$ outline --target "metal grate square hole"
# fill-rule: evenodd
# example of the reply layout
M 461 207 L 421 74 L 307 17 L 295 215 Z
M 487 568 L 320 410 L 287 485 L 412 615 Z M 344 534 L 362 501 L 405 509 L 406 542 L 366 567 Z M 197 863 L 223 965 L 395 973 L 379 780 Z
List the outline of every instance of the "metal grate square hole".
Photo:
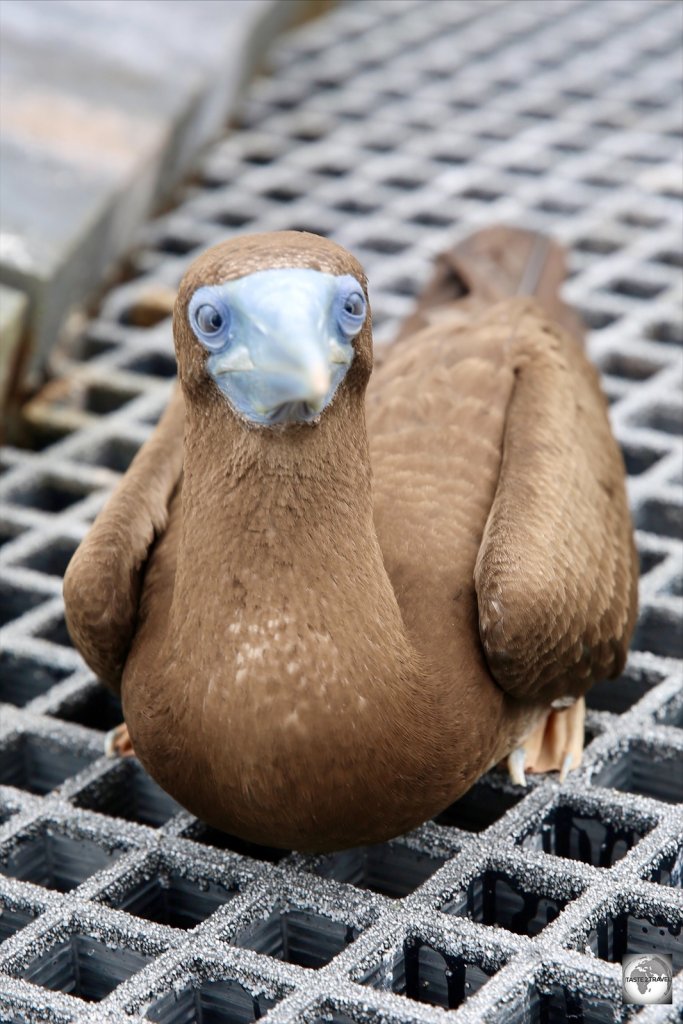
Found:
M 145 1017 L 160 1024 L 240 1024 L 248 1024 L 260 1018 L 278 1002 L 262 994 L 254 995 L 235 980 L 228 979 L 218 981 L 204 980 L 164 994 L 152 1004 L 146 1012 Z
M 615 1006 L 614 1001 L 583 991 L 579 986 L 571 987 L 558 983 L 551 985 L 533 984 L 526 992 L 522 1001 L 505 1007 L 505 1016 L 500 1019 L 507 1024 L 617 1024 L 624 1019 L 621 1007 Z
M 155 352 L 140 356 L 124 364 L 123 368 L 136 373 L 143 374 L 166 379 L 175 377 L 177 372 L 176 360 L 172 355 L 159 352 Z
M 98 357 L 117 348 L 117 342 L 107 338 L 101 338 L 95 335 L 87 335 L 84 339 L 79 354 L 80 359 L 85 360 L 90 360 Z
M 393 962 L 390 981 L 392 992 L 416 1001 L 442 1007 L 446 1009 L 456 1009 L 483 986 L 498 968 L 487 967 L 479 960 L 464 956 L 444 953 L 422 939 L 411 936 L 404 941 L 401 953 Z M 385 964 L 381 966 L 363 979 L 364 983 L 383 988 L 388 984 Z
M 637 667 L 629 664 L 624 672 L 616 679 L 610 679 L 602 681 L 591 688 L 586 695 L 586 706 L 594 710 L 611 712 L 617 714 L 622 714 L 638 701 L 664 678 L 663 674 L 652 668 Z
M 278 904 L 267 918 L 239 932 L 231 941 L 236 945 L 307 968 L 317 969 L 322 967 L 357 938 L 360 931 L 353 927 L 313 912 L 285 908 Z
M 153 863 L 146 866 L 143 877 L 132 880 L 128 885 L 117 883 L 111 897 L 105 894 L 101 899 L 110 905 L 144 919 L 180 929 L 191 929 L 214 913 L 217 909 L 236 896 L 239 890 L 237 883 L 229 887 L 209 876 L 183 872 L 155 857 Z
M 201 822 L 197 821 L 181 832 L 183 836 L 194 841 L 214 848 L 231 851 L 258 860 L 263 860 L 272 863 L 278 863 L 292 851 L 263 846 L 223 832 Z
M 651 499 L 646 501 L 640 506 L 635 515 L 636 528 L 649 532 L 678 539 L 683 539 L 683 505 L 674 502 L 661 499 Z
M 532 937 L 538 934 L 561 913 L 572 897 L 559 898 L 537 886 L 531 887 L 502 870 L 488 868 L 471 880 L 466 890 L 445 903 L 441 908 L 445 913 L 463 916 L 485 925 L 502 927 L 518 934 Z
M 79 460 L 87 464 L 99 466 L 112 470 L 119 473 L 124 473 L 128 468 L 138 450 L 139 446 L 136 442 L 122 438 L 114 437 L 106 440 L 100 444 L 79 454 Z
M 523 793 L 516 794 L 507 792 L 489 785 L 483 780 L 475 784 L 466 794 L 434 819 L 440 825 L 457 827 L 462 830 L 473 832 L 480 832 L 487 828 L 500 818 L 523 797 Z
M 13 523 L 4 522 L 0 524 L 0 549 L 7 543 L 13 540 L 24 531 L 21 528 Z
M 8 840 L 0 850 L 0 873 L 15 878 L 61 892 L 69 892 L 92 875 L 113 863 L 124 850 L 107 848 L 86 836 L 68 833 L 55 824 L 42 823 L 37 831 L 33 829 Z
M 71 670 L 40 662 L 33 656 L 17 654 L 10 650 L 0 653 L 0 701 L 22 707 L 36 697 L 46 692 L 54 685 L 69 675 Z
M 56 577 L 63 577 L 67 567 L 78 545 L 77 541 L 66 538 L 53 538 L 46 546 L 24 557 L 21 562 L 22 566 Z
M 61 706 L 49 713 L 64 721 L 71 722 L 96 730 L 106 732 L 120 724 L 123 720 L 123 712 L 120 700 L 101 684 L 97 683 L 78 693 L 74 696 L 69 696 Z
M 679 346 L 683 346 L 683 323 L 665 320 L 658 321 L 650 326 L 647 331 L 647 337 L 652 340 L 663 344 Z
M 430 856 L 401 843 L 384 843 L 371 846 L 349 849 L 324 857 L 314 870 L 316 874 L 377 892 L 391 898 L 400 898 L 412 892 L 435 873 L 446 861 L 445 857 Z
M 105 384 L 92 384 L 86 388 L 83 398 L 83 408 L 88 412 L 98 415 L 106 415 L 116 411 L 133 399 L 139 396 L 139 392 L 130 390 L 121 390 Z
M 591 814 L 576 807 L 570 801 L 563 801 L 550 810 L 534 830 L 521 839 L 522 847 L 590 864 L 596 867 L 608 868 L 621 859 L 650 831 L 654 823 L 643 823 L 638 827 L 624 820 L 616 808 L 611 818 L 602 808 Z
M 117 946 L 103 943 L 85 934 L 75 933 L 57 942 L 30 962 L 21 973 L 21 977 L 43 987 L 67 993 L 89 1002 L 101 1001 L 119 985 L 148 964 L 152 958 L 124 945 Z
M 8 497 L 9 501 L 25 507 L 38 509 L 43 512 L 60 513 L 85 497 L 91 490 L 71 480 L 63 480 L 55 478 L 44 477 L 34 483 L 28 484 L 13 491 Z
M 683 846 L 678 846 L 668 853 L 664 852 L 658 859 L 647 875 L 647 879 L 657 884 L 679 888 L 683 887 Z
M 47 600 L 50 595 L 43 594 L 17 585 L 6 580 L 0 580 L 0 627 L 18 618 Z
M 645 472 L 658 461 L 662 457 L 663 453 L 652 449 L 640 443 L 636 444 L 621 444 L 626 470 L 629 476 L 638 476 Z
M 635 381 L 646 380 L 661 369 L 661 364 L 633 355 L 613 352 L 600 361 L 603 372 L 628 380 Z
M 643 550 L 639 548 L 638 554 L 639 558 L 640 575 L 644 576 L 663 562 L 667 556 L 666 554 L 659 551 Z
M 0 784 L 8 785 L 38 794 L 45 794 L 62 784 L 64 780 L 84 769 L 96 759 L 97 755 L 72 748 L 48 736 L 26 733 L 22 733 L 3 740 L 0 749 Z
M 683 658 L 683 634 L 680 626 L 680 622 L 673 611 L 655 606 L 646 606 L 641 612 L 631 645 L 634 650 L 651 652 L 662 657 Z
M 74 800 L 77 805 L 113 817 L 117 817 L 155 827 L 159 827 L 181 810 L 180 806 L 151 779 L 137 761 L 131 758 L 125 758 L 113 764 L 112 769 L 80 791 Z
M 611 758 L 608 764 L 594 778 L 595 784 L 614 788 L 626 792 L 639 794 L 670 803 L 677 803 L 683 800 L 683 753 L 675 750 L 654 749 L 641 741 L 633 740 L 625 751 Z
M 598 958 L 619 964 L 626 953 L 664 953 L 672 956 L 674 973 L 678 972 L 683 965 L 683 945 L 680 940 L 681 930 L 681 922 L 671 923 L 664 916 L 645 914 L 634 906 L 625 908 L 622 912 L 615 914 L 607 913 L 599 919 L 596 925 L 587 935 L 587 945 Z
M 7 898 L 0 894 L 0 943 L 4 941 L 33 921 L 37 915 L 38 911 L 32 908 L 27 904 L 20 906 L 15 901 L 9 902 Z
M 663 433 L 678 435 L 683 434 L 683 405 L 659 403 L 646 409 L 634 418 L 634 425 L 644 426 Z
M 119 322 L 123 325 L 137 328 L 148 329 L 153 327 L 170 317 L 170 311 L 168 301 L 168 294 L 162 289 L 160 293 L 151 288 L 148 294 L 141 294 L 124 308 L 119 315 Z
M 68 631 L 64 615 L 59 613 L 59 615 L 38 629 L 35 633 L 36 636 L 49 641 L 55 644 L 66 647 L 73 647 L 70 635 Z
M 600 331 L 610 326 L 618 320 L 618 314 L 593 307 L 590 308 L 577 305 L 577 309 L 584 323 L 593 331 Z

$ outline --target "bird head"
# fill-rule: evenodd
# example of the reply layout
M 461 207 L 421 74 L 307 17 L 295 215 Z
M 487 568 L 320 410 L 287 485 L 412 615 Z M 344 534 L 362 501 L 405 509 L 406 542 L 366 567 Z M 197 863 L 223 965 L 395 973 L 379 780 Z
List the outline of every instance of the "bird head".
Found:
M 174 331 L 180 379 L 185 393 L 196 400 L 208 394 L 223 399 L 237 417 L 249 425 L 264 428 L 317 423 L 342 387 L 365 389 L 372 365 L 371 324 L 365 276 L 358 262 L 342 247 L 312 233 L 285 231 L 231 239 L 206 251 L 190 266 L 181 283 L 174 313 Z

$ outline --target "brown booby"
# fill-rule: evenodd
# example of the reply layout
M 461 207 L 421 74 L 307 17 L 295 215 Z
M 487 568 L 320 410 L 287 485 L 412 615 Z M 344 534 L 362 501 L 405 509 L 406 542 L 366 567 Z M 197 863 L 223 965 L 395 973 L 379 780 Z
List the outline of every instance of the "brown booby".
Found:
M 526 771 L 576 768 L 583 748 L 584 694 L 593 683 L 621 672 L 636 615 L 637 565 L 621 455 L 611 432 L 597 373 L 584 356 L 576 321 L 558 297 L 564 269 L 561 251 L 541 236 L 500 228 L 477 235 L 444 257 L 418 309 L 369 382 L 373 363 L 371 321 L 364 270 L 344 248 L 309 233 L 279 232 L 229 240 L 200 255 L 182 279 L 173 315 L 180 385 L 153 434 L 139 452 L 73 558 L 65 578 L 66 617 L 73 642 L 102 681 L 122 695 L 125 720 L 136 755 L 160 785 L 205 822 L 254 842 L 315 852 L 377 842 L 404 832 L 443 810 L 504 757 L 514 780 L 522 783 Z

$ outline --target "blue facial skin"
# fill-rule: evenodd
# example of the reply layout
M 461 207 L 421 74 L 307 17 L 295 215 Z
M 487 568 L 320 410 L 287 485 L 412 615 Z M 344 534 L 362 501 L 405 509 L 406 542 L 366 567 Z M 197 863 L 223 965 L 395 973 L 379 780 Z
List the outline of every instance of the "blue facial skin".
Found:
M 353 339 L 360 331 L 368 313 L 362 287 L 353 276 L 336 276 L 309 269 L 287 268 L 261 271 L 218 285 L 201 287 L 193 294 L 188 307 L 189 324 L 198 340 L 210 352 L 205 367 L 238 415 L 252 424 L 262 426 L 315 422 L 332 400 L 354 357 Z

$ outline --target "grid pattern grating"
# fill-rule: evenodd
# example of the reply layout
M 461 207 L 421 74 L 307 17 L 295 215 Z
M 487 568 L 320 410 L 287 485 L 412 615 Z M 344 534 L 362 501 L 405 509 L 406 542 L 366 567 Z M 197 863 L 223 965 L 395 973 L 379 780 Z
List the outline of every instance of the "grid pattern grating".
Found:
M 27 449 L 4 448 L 0 463 L 0 1017 L 18 1021 L 253 1022 L 395 1022 L 464 1021 L 603 1024 L 624 1019 L 619 961 L 623 951 L 669 951 L 682 971 L 683 867 L 683 663 L 681 346 L 680 5 L 659 0 L 515 2 L 381 0 L 343 5 L 284 39 L 273 54 L 273 75 L 254 84 L 240 111 L 238 129 L 211 150 L 176 208 L 144 228 L 124 281 L 107 294 L 96 317 L 86 323 L 65 373 L 27 407 Z M 476 227 L 496 221 L 524 223 L 558 236 L 572 251 L 567 295 L 591 326 L 590 353 L 600 367 L 626 462 L 642 567 L 640 622 L 623 679 L 596 687 L 588 699 L 585 764 L 561 786 L 554 777 L 533 779 L 525 792 L 494 771 L 437 820 L 391 843 L 319 857 L 259 848 L 208 829 L 179 808 L 133 763 L 115 763 L 102 757 L 103 733 L 120 719 L 120 706 L 95 682 L 68 641 L 61 598 L 61 576 L 72 552 L 164 407 L 174 375 L 168 297 L 196 252 L 226 235 L 288 226 L 330 234 L 357 254 L 369 273 L 378 344 L 387 342 L 427 277 L 432 256 Z M 676 1006 L 644 1009 L 642 1021 L 675 1020 Z M 682 974 L 674 981 L 674 1002 L 683 1003 Z

